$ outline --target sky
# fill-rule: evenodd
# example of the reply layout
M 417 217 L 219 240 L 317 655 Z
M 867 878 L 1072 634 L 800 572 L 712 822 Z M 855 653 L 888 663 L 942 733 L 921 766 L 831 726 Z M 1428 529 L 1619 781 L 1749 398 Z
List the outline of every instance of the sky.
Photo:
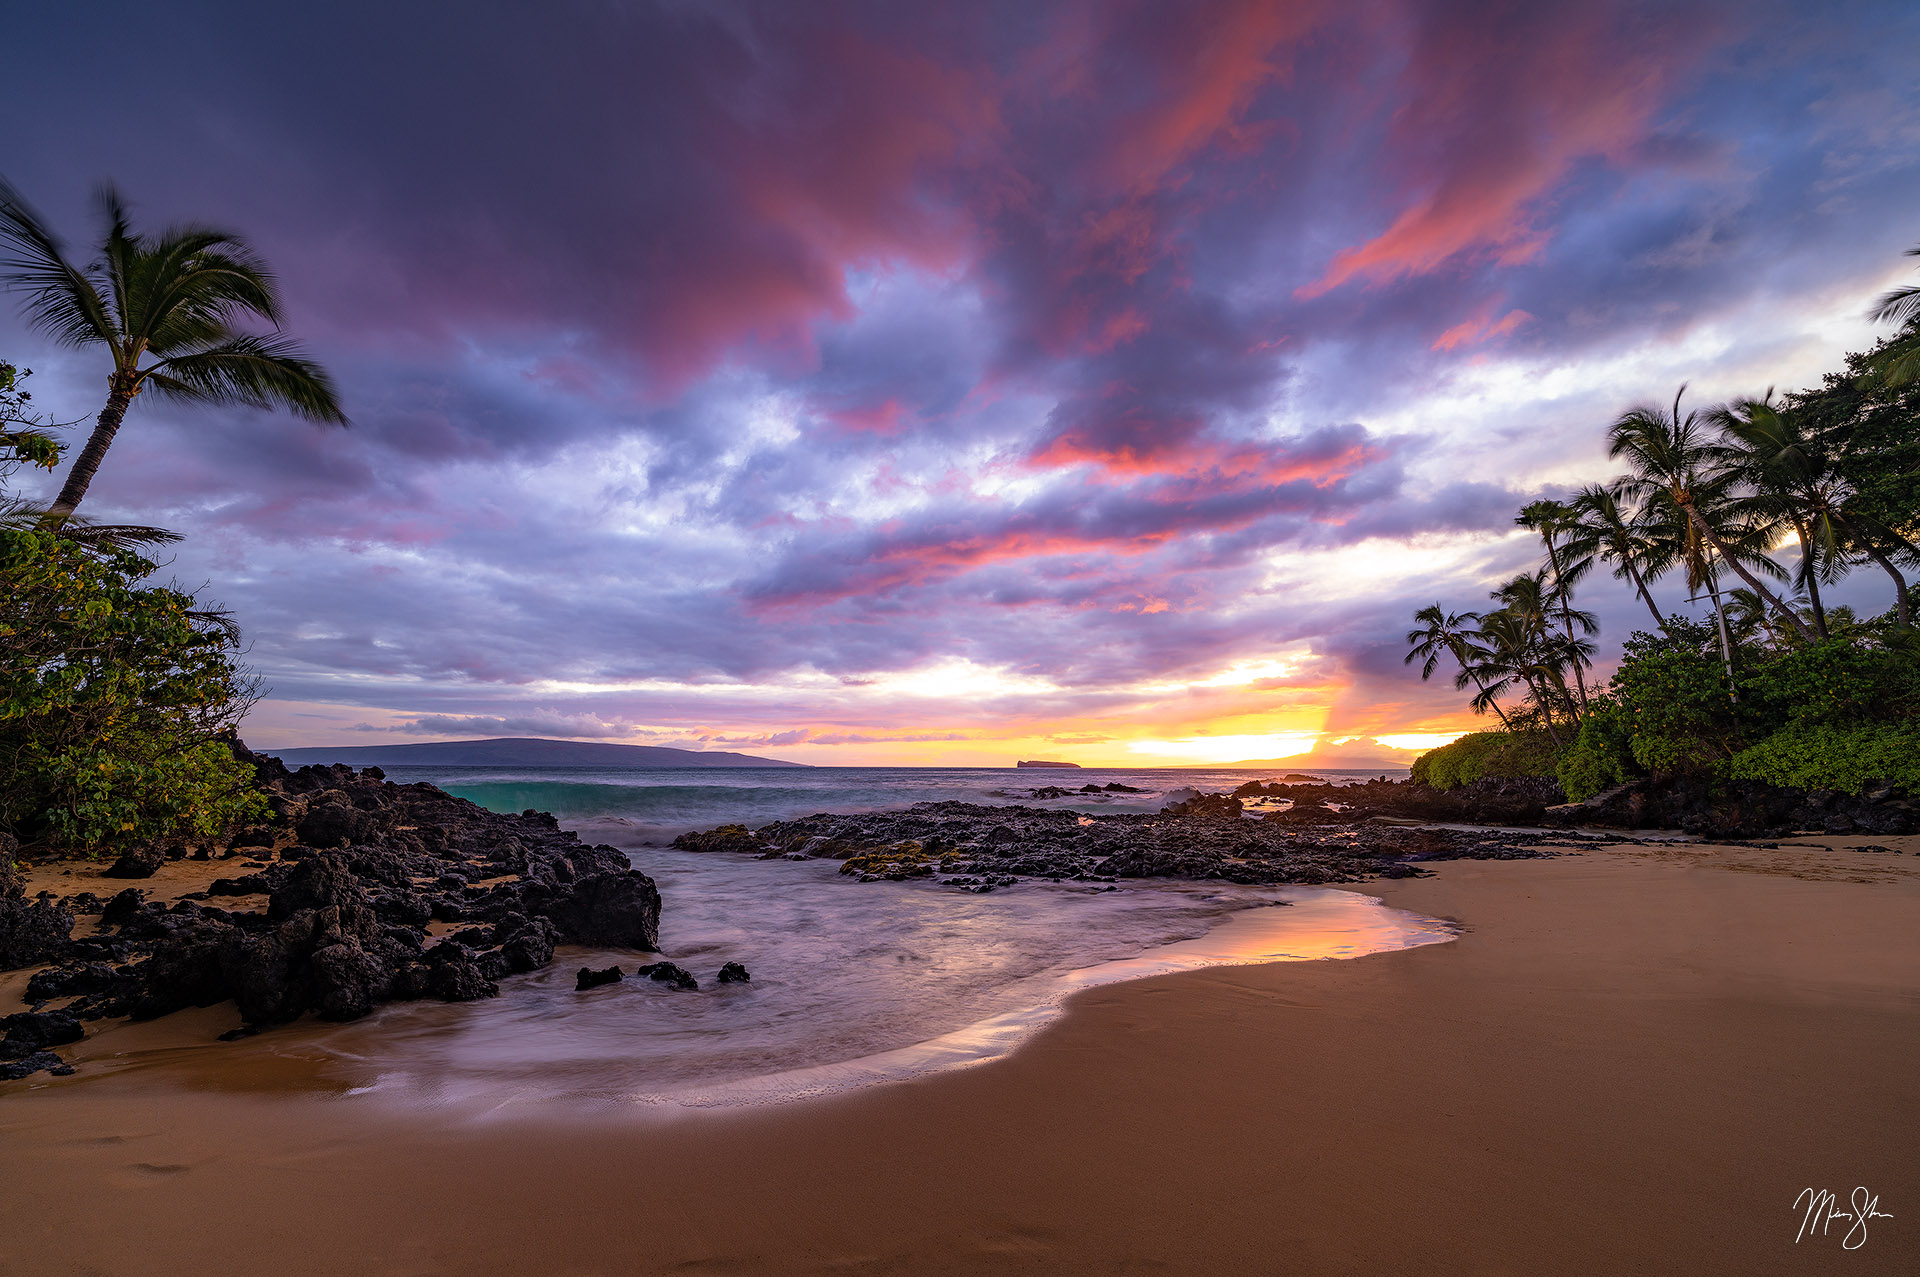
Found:
M 598 3 L 44 6 L 10 14 L 0 94 L 0 167 L 84 257 L 97 181 L 118 182 L 143 226 L 205 221 L 242 231 L 280 274 L 290 332 L 337 377 L 352 427 L 137 400 L 82 509 L 185 533 L 164 573 L 234 611 L 268 692 L 243 729 L 261 747 L 531 735 L 729 749 L 818 764 L 1003 765 L 1024 757 L 1131 766 L 1275 759 L 1376 762 L 1477 725 L 1455 690 L 1402 665 L 1411 611 L 1432 601 L 1470 608 L 1537 553 L 1511 520 L 1520 504 L 1608 475 L 1603 428 L 1636 402 L 1711 401 L 1810 384 L 1877 335 L 1864 313 L 1877 292 L 1911 280 L 1920 227 L 1920 9 L 1906 3 L 1430 3 L 1412 0 L 1161 3 Z M 0 357 L 32 370 L 36 404 L 61 420 L 89 419 L 104 398 L 102 351 L 53 349 L 0 297 Z M 1612 652 L 1644 613 L 1604 574 L 1582 589 Z M 1880 612 L 1884 590 L 1863 572 L 1839 596 Z M 1689 611 L 1674 580 L 1655 596 Z

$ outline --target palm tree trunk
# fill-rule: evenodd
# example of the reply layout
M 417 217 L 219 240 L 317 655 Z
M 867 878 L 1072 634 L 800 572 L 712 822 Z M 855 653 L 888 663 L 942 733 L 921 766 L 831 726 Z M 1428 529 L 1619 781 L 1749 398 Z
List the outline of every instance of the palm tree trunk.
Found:
M 1722 559 L 1760 596 L 1766 600 L 1792 627 L 1803 640 L 1810 644 L 1817 641 L 1814 635 L 1800 618 L 1790 610 L 1756 577 L 1727 552 L 1725 545 L 1693 504 L 1687 501 L 1683 506 L 1689 518 Z
M 1730 699 L 1736 703 L 1738 699 L 1735 687 L 1730 641 L 1716 578 L 1709 568 L 1707 582 L 1714 608 Z
M 1905 629 L 1911 627 L 1911 620 L 1906 583 L 1903 576 L 1886 555 L 1870 542 L 1863 542 L 1868 554 L 1889 574 L 1896 586 L 1896 622 L 1899 628 Z
M 1658 627 L 1664 627 L 1664 618 L 1653 601 L 1646 585 L 1637 569 L 1630 558 L 1625 560 L 1625 566 L 1640 596 L 1648 607 L 1655 620 Z
M 1554 573 L 1556 592 L 1559 596 L 1565 633 L 1570 642 L 1574 640 L 1568 592 L 1559 567 L 1556 548 L 1549 536 L 1547 543 L 1549 558 Z M 1574 670 L 1579 696 L 1579 714 L 1575 715 L 1575 722 L 1588 711 L 1588 699 L 1581 670 L 1576 658 L 1574 662 Z
M 1815 631 L 1821 639 L 1829 638 L 1829 631 L 1822 601 L 1819 594 L 1816 569 L 1813 561 L 1809 537 L 1804 524 L 1796 520 L 1795 526 L 1802 553 L 1802 574 L 1806 582 Z
M 117 375 L 110 380 L 110 397 L 100 413 L 87 442 L 75 460 L 58 496 L 46 514 L 46 522 L 54 527 L 64 523 L 84 497 L 97 470 L 110 447 L 137 390 L 126 378 Z

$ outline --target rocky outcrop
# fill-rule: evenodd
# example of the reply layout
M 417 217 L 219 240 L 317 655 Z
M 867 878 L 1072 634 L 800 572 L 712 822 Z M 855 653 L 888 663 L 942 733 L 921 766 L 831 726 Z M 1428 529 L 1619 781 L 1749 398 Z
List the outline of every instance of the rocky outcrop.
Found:
M 1229 795 L 1199 795 L 1154 814 L 1084 815 L 1073 811 L 1020 806 L 992 807 L 959 802 L 922 803 L 901 811 L 817 815 L 769 824 L 747 835 L 736 827 L 723 842 L 699 833 L 675 841 L 682 849 L 745 851 L 762 858 L 828 858 L 842 861 L 841 871 L 862 881 L 929 879 L 970 891 L 991 891 L 1028 878 L 1106 883 L 1121 878 L 1171 877 L 1257 883 L 1337 883 L 1418 873 L 1420 862 L 1459 858 L 1517 858 L 1552 854 L 1532 849 L 1548 839 L 1493 830 L 1411 830 L 1371 821 L 1359 810 L 1316 805 L 1313 818 L 1302 824 L 1250 818 Z
M 7 971 L 55 960 L 64 952 L 75 921 L 73 913 L 55 902 L 47 892 L 32 900 L 27 900 L 12 862 L 19 845 L 10 835 L 0 834 L 0 971 Z
M 1711 781 L 1697 778 L 1669 777 L 1634 781 L 1585 803 L 1560 806 L 1545 814 L 1545 823 L 1566 826 L 1584 825 L 1633 829 L 1675 828 L 1701 836 L 1743 839 L 1786 836 L 1803 832 L 1834 834 L 1868 833 L 1890 835 L 1920 833 L 1920 803 L 1887 785 L 1871 787 L 1856 796 L 1828 790 L 1800 790 L 1747 781 Z
M 236 755 L 253 764 L 276 819 L 220 852 L 246 855 L 249 870 L 172 903 L 154 901 L 132 886 L 103 902 L 91 895 L 70 902 L 99 916 L 88 933 L 74 936 L 75 912 L 50 896 L 25 901 L 8 855 L 0 855 L 0 970 L 54 962 L 27 981 L 27 998 L 36 1006 L 69 998 L 56 1014 L 73 1025 L 107 1016 L 158 1017 L 181 1009 L 232 1001 L 250 1031 L 310 1014 L 330 1020 L 355 1020 L 386 1001 L 424 998 L 463 1001 L 497 996 L 500 980 L 549 965 L 559 943 L 656 951 L 661 900 L 654 884 L 613 847 L 585 845 L 546 814 L 496 815 L 426 784 L 393 785 L 376 768 L 360 772 L 342 766 L 289 768 L 236 746 Z M 53 1042 L 10 1027 L 7 1059 L 23 1064 Z M 454 935 L 429 935 L 434 920 L 460 924 Z

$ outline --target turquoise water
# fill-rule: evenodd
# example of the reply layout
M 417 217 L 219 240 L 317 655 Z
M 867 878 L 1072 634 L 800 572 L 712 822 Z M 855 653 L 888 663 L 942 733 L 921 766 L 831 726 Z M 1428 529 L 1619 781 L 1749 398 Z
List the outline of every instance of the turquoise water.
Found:
M 659 769 L 436 767 L 396 766 L 385 770 L 396 781 L 428 781 L 495 811 L 546 810 L 587 836 L 624 847 L 664 844 L 680 833 L 735 822 L 750 826 L 822 812 L 852 812 L 906 807 L 916 802 L 954 800 L 993 805 L 1023 803 L 1096 813 L 1156 811 L 1183 791 L 1228 792 L 1249 779 L 1275 779 L 1296 769 L 1153 769 L 873 768 Z M 1406 769 L 1331 770 L 1299 768 L 1298 773 L 1341 783 L 1377 777 L 1406 778 Z M 1072 790 L 1113 782 L 1144 792 L 1080 794 L 1053 800 L 1033 800 L 1034 789 L 1050 786 Z

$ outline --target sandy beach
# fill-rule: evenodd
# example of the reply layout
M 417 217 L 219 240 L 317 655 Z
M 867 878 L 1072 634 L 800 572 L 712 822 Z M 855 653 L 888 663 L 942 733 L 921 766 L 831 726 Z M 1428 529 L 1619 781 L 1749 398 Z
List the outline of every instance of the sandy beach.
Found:
M 1920 1264 L 1920 1104 L 1910 1080 L 1920 1049 L 1920 839 L 1880 839 L 1897 853 L 1799 848 L 1629 847 L 1536 861 L 1444 863 L 1433 878 L 1366 885 L 1369 895 L 1462 925 L 1458 942 L 1357 959 L 1203 970 L 1090 990 L 1014 1056 L 954 1073 L 769 1109 L 475 1119 L 434 1110 L 397 1113 L 357 1098 L 288 1094 L 291 1064 L 258 1073 L 217 1067 L 198 1048 L 172 1064 L 11 1088 L 0 1099 L 7 1176 L 0 1274 L 474 1274 L 1090 1272 L 1273 1273 L 1913 1272 Z M 1864 1184 L 1880 1202 L 1862 1245 L 1844 1252 L 1845 1218 L 1797 1242 L 1801 1190 L 1828 1187 L 1842 1200 Z M 218 1009 L 164 1022 L 204 1034 L 220 1024 Z

